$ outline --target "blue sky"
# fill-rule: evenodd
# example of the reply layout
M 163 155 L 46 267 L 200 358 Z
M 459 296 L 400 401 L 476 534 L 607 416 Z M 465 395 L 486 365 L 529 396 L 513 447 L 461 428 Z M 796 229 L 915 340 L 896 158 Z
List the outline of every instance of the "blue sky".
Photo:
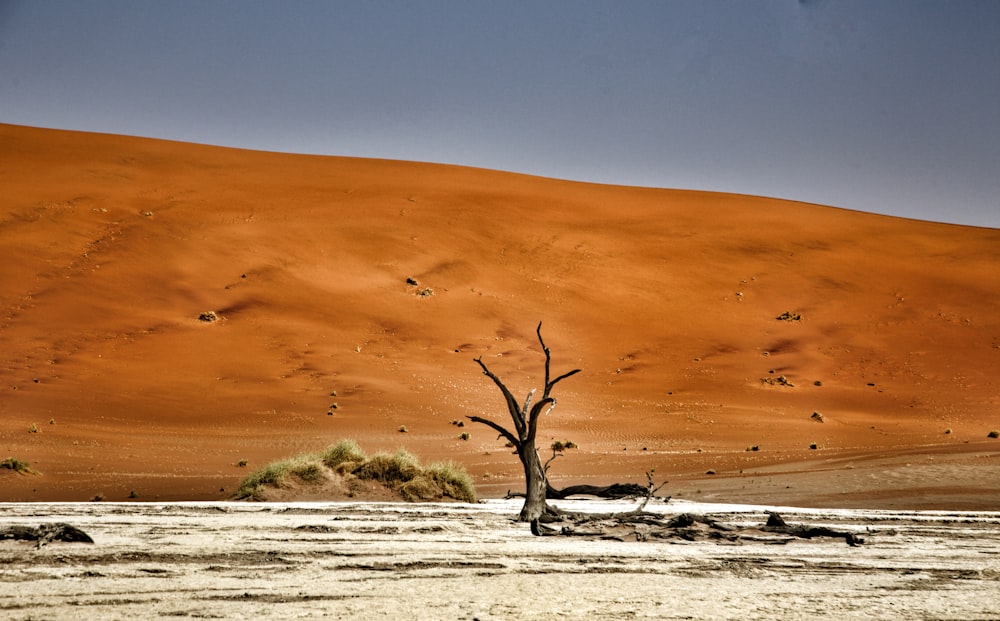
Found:
M 852 0 L 456 1 L 387 1 L 119 0 L 0 0 L 0 122 L 127 134 L 268 150 L 443 162 L 604 183 L 728 191 L 778 197 L 901 216 L 1000 228 L 1000 0 Z

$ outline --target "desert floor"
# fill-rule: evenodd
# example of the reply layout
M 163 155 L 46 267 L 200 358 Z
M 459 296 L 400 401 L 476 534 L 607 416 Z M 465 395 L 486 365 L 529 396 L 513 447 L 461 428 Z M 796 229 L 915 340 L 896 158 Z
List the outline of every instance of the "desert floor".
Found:
M 788 619 L 993 619 L 1000 587 L 1000 513 L 778 509 L 789 523 L 829 526 L 865 536 L 865 544 L 849 548 L 842 539 L 789 540 L 774 536 L 736 543 L 712 541 L 614 541 L 532 536 L 526 525 L 514 522 L 519 502 L 491 501 L 478 505 L 365 503 L 0 504 L 0 527 L 64 521 L 83 529 L 95 539 L 93 544 L 53 542 L 39 548 L 24 542 L 0 541 L 0 616 L 6 619 L 262 618 L 403 619 Z M 652 511 L 702 513 L 732 525 L 761 525 L 766 518 L 763 507 L 702 504 L 674 500 L 648 506 Z M 630 508 L 632 504 L 564 501 L 563 508 L 609 511 Z
M 1000 440 L 987 437 L 1000 421 L 1000 231 L 900 219 L 760 197 L 595 185 L 444 165 L 255 152 L 146 139 L 0 125 L 0 457 L 27 461 L 35 475 L 0 468 L 0 501 L 227 500 L 246 473 L 274 460 L 353 438 L 368 452 L 405 448 L 424 461 L 458 460 L 474 475 L 482 497 L 499 497 L 522 484 L 519 464 L 488 427 L 452 424 L 474 414 L 509 425 L 500 393 L 472 360 L 480 358 L 509 385 L 519 401 L 543 382 L 544 358 L 534 329 L 541 320 L 554 374 L 583 369 L 553 390 L 559 405 L 540 423 L 540 446 L 567 439 L 579 445 L 551 465 L 555 484 L 645 482 L 645 471 L 670 481 L 666 493 L 695 500 L 877 509 L 1000 510 Z

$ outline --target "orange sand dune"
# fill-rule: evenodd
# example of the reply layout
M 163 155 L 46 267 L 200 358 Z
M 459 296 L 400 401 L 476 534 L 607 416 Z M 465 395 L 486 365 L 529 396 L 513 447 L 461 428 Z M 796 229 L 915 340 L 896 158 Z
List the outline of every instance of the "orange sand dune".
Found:
M 134 138 L 0 125 L 0 456 L 29 461 L 37 476 L 0 470 L 0 501 L 122 499 L 225 499 L 248 470 L 235 466 L 243 458 L 253 467 L 350 436 L 371 452 L 405 447 L 425 461 L 450 458 L 468 466 L 486 497 L 519 487 L 520 466 L 486 426 L 450 424 L 475 413 L 506 422 L 500 395 L 472 361 L 479 356 L 520 395 L 540 383 L 543 360 L 533 330 L 540 319 L 556 372 L 584 369 L 557 387 L 558 406 L 541 424 L 542 443 L 569 438 L 580 445 L 551 466 L 554 484 L 638 481 L 653 467 L 672 494 L 700 499 L 802 504 L 1000 509 L 1000 440 L 986 438 L 1000 423 L 1000 231 L 906 220 L 786 201 L 735 195 L 594 185 L 445 165 L 265 153 Z M 216 311 L 219 322 L 198 321 L 204 311 Z M 786 310 L 800 319 L 777 320 Z

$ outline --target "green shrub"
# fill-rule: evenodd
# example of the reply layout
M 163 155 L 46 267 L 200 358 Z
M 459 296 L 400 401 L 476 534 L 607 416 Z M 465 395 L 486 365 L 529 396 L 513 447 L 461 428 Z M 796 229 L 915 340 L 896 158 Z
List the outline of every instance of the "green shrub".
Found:
M 271 463 L 252 473 L 242 482 L 235 495 L 236 499 L 263 500 L 263 490 L 264 486 L 280 487 L 284 485 L 291 468 L 291 463 L 287 461 L 279 461 Z
M 30 468 L 28 463 L 13 457 L 8 457 L 0 461 L 0 467 L 24 474 L 33 473 L 33 472 Z
M 417 475 L 412 479 L 404 483 L 399 487 L 399 491 L 404 500 L 411 502 L 420 501 L 429 501 L 439 499 L 442 494 L 441 490 L 430 477 L 423 473 Z
M 264 500 L 264 487 L 282 488 L 286 485 L 289 477 L 293 476 L 307 483 L 313 483 L 326 479 L 326 474 L 321 461 L 319 457 L 314 455 L 304 455 L 295 458 L 273 462 L 250 474 L 241 484 L 235 494 L 235 499 Z
M 387 488 L 396 491 L 407 501 L 436 500 L 446 497 L 465 502 L 476 502 L 475 488 L 471 478 L 461 465 L 450 462 L 437 462 L 423 469 L 412 454 L 400 448 L 395 454 L 377 453 L 369 459 L 353 440 L 342 440 L 319 455 L 304 455 L 272 463 L 253 473 L 244 480 L 234 495 L 239 500 L 265 500 L 265 487 L 281 488 L 286 485 L 289 477 L 295 477 L 309 484 L 327 479 L 329 468 L 344 476 L 349 487 L 359 480 L 375 481 Z
M 329 468 L 335 469 L 342 464 L 359 464 L 364 462 L 369 458 L 354 440 L 345 439 L 327 448 L 322 455 L 322 462 Z
M 312 483 L 320 481 L 326 478 L 323 466 L 319 459 L 313 455 L 293 461 L 291 467 L 290 474 L 305 482 Z
M 477 501 L 474 484 L 471 477 L 461 465 L 449 461 L 447 462 L 436 462 L 429 465 L 425 470 L 425 474 L 433 480 L 445 495 L 456 500 L 473 503 Z
M 352 473 L 360 479 L 376 481 L 391 487 L 411 480 L 419 473 L 419 463 L 415 457 L 403 449 L 399 449 L 395 454 L 378 453 L 354 470 Z

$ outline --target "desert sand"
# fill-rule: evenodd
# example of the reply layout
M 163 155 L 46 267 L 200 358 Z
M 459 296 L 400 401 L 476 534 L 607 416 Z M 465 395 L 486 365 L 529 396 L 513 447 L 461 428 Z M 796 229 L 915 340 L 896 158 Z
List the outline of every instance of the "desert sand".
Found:
M 521 396 L 541 383 L 543 358 L 533 331 L 540 320 L 556 372 L 583 369 L 557 387 L 558 406 L 540 423 L 540 444 L 569 439 L 580 445 L 551 465 L 554 484 L 640 482 L 651 469 L 676 499 L 817 507 L 1000 510 L 1000 441 L 986 436 L 1000 424 L 1000 231 L 902 219 L 761 197 L 597 185 L 446 165 L 257 152 L 138 138 L 0 125 L 0 455 L 28 462 L 36 475 L 0 469 L 0 501 L 226 500 L 249 469 L 351 437 L 369 452 L 406 448 L 424 461 L 455 460 L 469 468 L 483 497 L 498 497 L 522 484 L 519 464 L 489 428 L 451 423 L 476 414 L 507 424 L 501 396 L 472 360 L 479 356 Z

